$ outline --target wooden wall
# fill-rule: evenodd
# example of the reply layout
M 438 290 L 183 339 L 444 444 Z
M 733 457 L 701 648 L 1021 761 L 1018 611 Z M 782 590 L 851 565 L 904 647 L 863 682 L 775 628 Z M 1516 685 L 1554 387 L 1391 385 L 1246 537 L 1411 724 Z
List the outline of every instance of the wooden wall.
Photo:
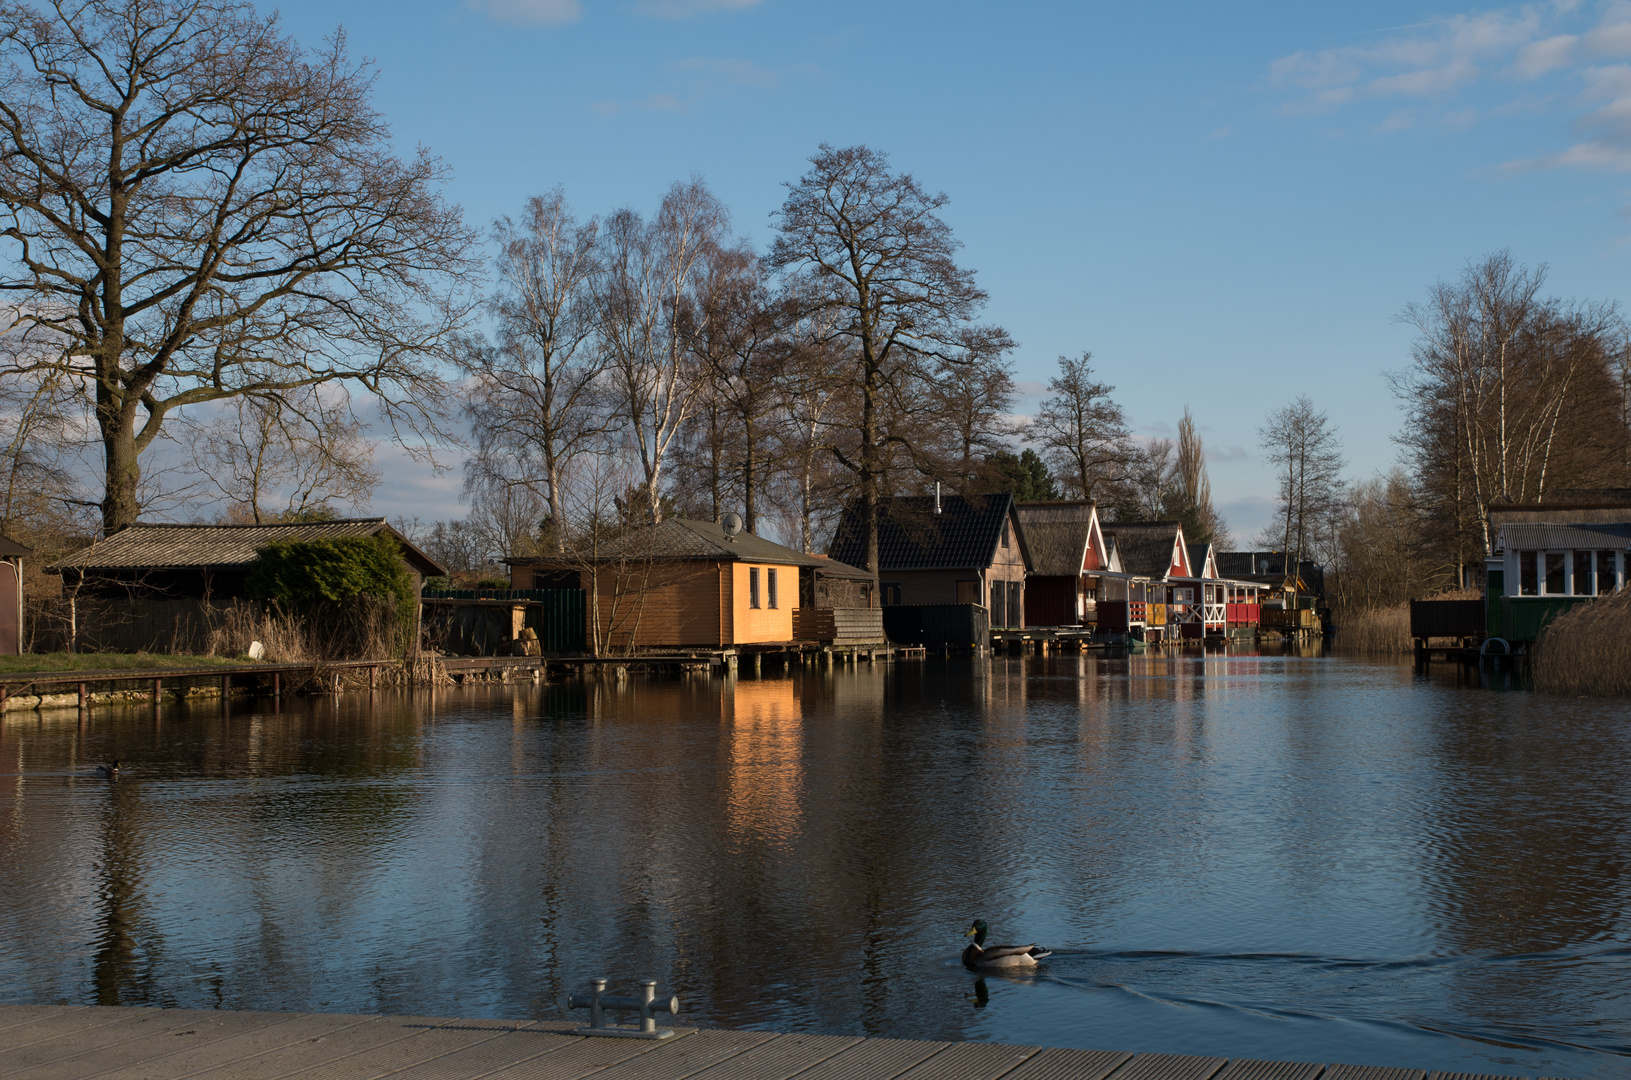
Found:
M 794 566 L 746 563 L 730 564 L 732 622 L 730 644 L 781 642 L 793 640 L 793 612 L 798 607 L 798 569 Z M 750 608 L 750 570 L 759 570 L 761 608 Z M 768 574 L 773 570 L 778 574 L 777 608 L 769 608 Z

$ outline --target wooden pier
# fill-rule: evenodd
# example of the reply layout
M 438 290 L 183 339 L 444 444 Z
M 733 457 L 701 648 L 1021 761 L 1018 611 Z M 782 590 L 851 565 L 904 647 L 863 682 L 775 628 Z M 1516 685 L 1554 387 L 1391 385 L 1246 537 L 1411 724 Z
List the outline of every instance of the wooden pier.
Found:
M 679 1037 L 658 1041 L 582 1037 L 570 1034 L 576 1023 L 87 1006 L 0 1005 L 0 1074 L 12 1080 L 552 1080 L 1485 1080 L 1478 1076 L 1405 1068 L 1278 1062 L 1199 1056 L 973 1043 L 681 1028 Z

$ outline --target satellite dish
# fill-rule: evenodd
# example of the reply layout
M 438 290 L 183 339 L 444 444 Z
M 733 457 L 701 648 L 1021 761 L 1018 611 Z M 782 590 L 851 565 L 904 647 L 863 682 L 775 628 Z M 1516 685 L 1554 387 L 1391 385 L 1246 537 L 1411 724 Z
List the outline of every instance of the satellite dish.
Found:
M 733 512 L 729 512 L 722 515 L 719 523 L 727 536 L 734 536 L 742 532 L 744 528 L 744 522 L 741 516 Z

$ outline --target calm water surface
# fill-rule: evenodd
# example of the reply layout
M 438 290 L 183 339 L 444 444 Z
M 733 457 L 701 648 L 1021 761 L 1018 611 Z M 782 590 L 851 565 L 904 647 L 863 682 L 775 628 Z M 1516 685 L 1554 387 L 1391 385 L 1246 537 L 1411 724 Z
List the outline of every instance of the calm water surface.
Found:
M 1567 1077 L 1631 1076 L 1631 704 L 1567 702 L 1464 685 L 1454 674 L 1340 659 L 1194 653 L 1174 657 L 1011 659 L 779 677 L 608 681 L 271 704 L 104 711 L 82 726 L 72 712 L 0 719 L 0 1000 L 509 1017 L 560 1015 L 563 996 L 592 976 L 658 977 L 704 1025 L 1334 1061 Z M 1034 977 L 977 979 L 955 961 L 972 918 L 985 917 L 998 940 L 1035 940 L 1058 951 Z M 132 771 L 117 785 L 92 778 L 91 767 L 118 755 Z

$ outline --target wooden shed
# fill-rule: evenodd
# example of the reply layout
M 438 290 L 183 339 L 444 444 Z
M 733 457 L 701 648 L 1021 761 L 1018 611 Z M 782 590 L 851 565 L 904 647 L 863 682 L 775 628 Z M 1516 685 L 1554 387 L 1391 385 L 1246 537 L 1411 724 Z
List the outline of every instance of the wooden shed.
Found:
M 1094 501 L 1016 502 L 1015 510 L 1027 566 L 1024 595 L 1024 620 L 1026 627 L 1073 627 L 1094 623 L 1101 572 L 1108 567 L 1108 554 Z
M 787 645 L 811 639 L 823 627 L 798 617 L 805 596 L 818 603 L 841 594 L 854 610 L 868 610 L 876 578 L 860 569 L 801 552 L 747 532 L 730 534 L 719 523 L 672 518 L 657 525 L 634 530 L 587 554 L 508 558 L 514 589 L 583 588 L 588 594 L 586 616 L 590 644 L 597 652 L 618 653 L 656 649 L 717 648 L 745 645 Z M 854 634 L 854 620 L 830 618 L 824 628 L 836 635 L 839 621 Z M 873 615 L 872 639 L 882 642 L 882 619 Z

